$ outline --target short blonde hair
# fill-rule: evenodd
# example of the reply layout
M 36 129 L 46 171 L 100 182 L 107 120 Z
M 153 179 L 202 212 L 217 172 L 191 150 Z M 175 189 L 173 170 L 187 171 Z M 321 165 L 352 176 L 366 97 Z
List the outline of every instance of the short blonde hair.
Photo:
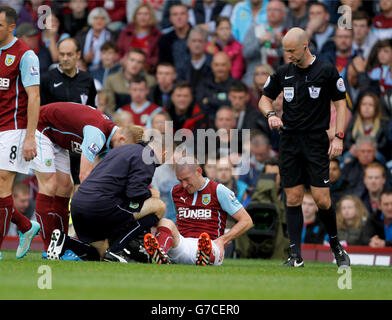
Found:
M 128 143 L 136 144 L 137 143 L 144 142 L 144 131 L 143 127 L 135 125 L 131 125 L 133 126 L 119 127 L 119 129 L 121 134 L 123 134 L 126 138 Z

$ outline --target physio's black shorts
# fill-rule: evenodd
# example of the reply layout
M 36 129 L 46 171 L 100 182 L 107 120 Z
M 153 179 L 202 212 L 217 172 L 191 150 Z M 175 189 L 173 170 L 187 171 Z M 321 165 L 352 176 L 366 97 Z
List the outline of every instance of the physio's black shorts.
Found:
M 133 213 L 141 210 L 129 208 L 124 209 L 118 206 L 107 208 L 101 207 L 98 210 L 94 204 L 84 203 L 80 201 L 74 201 L 74 198 L 71 203 L 71 210 L 72 222 L 79 240 L 89 243 L 106 239 L 115 239 L 129 229 L 134 222 Z
M 282 187 L 288 188 L 300 185 L 305 185 L 309 184 L 315 187 L 329 187 L 329 157 L 328 153 L 329 145 L 329 139 L 326 131 L 318 131 L 316 132 L 308 132 L 304 133 L 298 132 L 282 132 L 279 145 L 279 164 Z

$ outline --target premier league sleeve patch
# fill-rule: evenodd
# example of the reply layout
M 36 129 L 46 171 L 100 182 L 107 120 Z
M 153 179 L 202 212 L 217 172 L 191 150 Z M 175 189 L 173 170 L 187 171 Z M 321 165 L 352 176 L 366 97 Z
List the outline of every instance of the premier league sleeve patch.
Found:
M 336 85 L 336 86 L 339 91 L 344 93 L 345 91 L 346 93 L 345 83 L 344 85 L 344 81 L 341 77 L 337 80 Z
M 97 155 L 100 150 L 99 146 L 95 143 L 92 143 L 88 148 L 89 151 L 95 156 Z

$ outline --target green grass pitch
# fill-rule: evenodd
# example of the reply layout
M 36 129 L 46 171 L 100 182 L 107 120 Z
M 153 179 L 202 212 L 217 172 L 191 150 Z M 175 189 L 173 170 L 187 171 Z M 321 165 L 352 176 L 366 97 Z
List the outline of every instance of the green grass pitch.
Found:
M 338 268 L 333 263 L 305 262 L 305 268 L 283 268 L 279 266 L 282 261 L 266 260 L 245 260 L 226 259 L 221 267 L 201 267 L 185 265 L 128 264 L 112 263 L 53 261 L 41 260 L 41 252 L 29 252 L 27 256 L 21 260 L 16 260 L 14 251 L 2 251 L 3 259 L 0 263 L 0 299 L 87 299 L 176 300 L 245 300 L 280 299 L 392 299 L 392 276 L 391 267 L 365 266 L 351 266 L 351 289 L 339 289 L 338 280 L 343 274 L 338 274 Z M 51 271 L 51 289 L 40 289 L 38 284 L 43 283 L 40 277 L 49 273 L 39 273 L 40 266 L 49 266 Z

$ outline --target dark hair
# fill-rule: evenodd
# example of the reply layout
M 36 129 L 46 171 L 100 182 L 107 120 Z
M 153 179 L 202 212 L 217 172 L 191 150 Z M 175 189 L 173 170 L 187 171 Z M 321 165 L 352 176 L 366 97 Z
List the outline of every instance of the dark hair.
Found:
M 174 69 L 175 69 L 175 67 L 172 63 L 163 61 L 158 63 L 156 68 L 158 69 L 159 66 L 163 66 L 170 67 Z
M 0 13 L 3 12 L 5 13 L 5 17 L 7 22 L 9 25 L 18 23 L 17 22 L 18 16 L 14 8 L 11 7 L 6 5 L 1 5 L 0 8 Z
M 116 42 L 112 40 L 107 40 L 109 41 L 104 42 L 100 49 L 102 51 L 106 51 L 110 49 L 112 49 L 116 52 L 118 52 L 118 47 Z
M 170 16 L 172 8 L 177 6 L 181 6 L 185 8 L 186 8 L 187 11 L 189 11 L 189 7 L 185 4 L 180 1 L 172 0 L 172 4 L 170 5 L 169 14 Z
M 133 76 L 131 82 L 130 80 L 130 84 L 135 83 L 140 83 L 144 82 L 146 85 L 147 87 L 147 82 L 146 78 L 142 75 L 141 74 L 137 74 Z
M 277 158 L 273 157 L 272 157 L 268 159 L 264 162 L 265 167 L 264 165 L 265 168 L 267 165 L 274 166 L 278 166 L 279 164 L 279 162 Z
M 248 92 L 248 88 L 246 84 L 243 82 L 239 80 L 234 80 L 229 89 L 229 92 Z
M 310 4 L 309 9 L 312 6 L 317 5 L 323 7 L 325 13 L 329 13 L 329 9 L 328 6 L 323 3 L 319 2 L 314 2 Z
M 223 16 L 219 16 L 216 20 L 216 28 L 223 22 L 228 22 L 231 28 L 231 23 L 230 18 Z
M 73 42 L 76 48 L 76 52 L 79 52 L 81 50 L 80 45 L 80 44 L 75 38 L 69 37 L 67 38 L 66 38 L 62 40 L 57 44 L 57 48 L 59 48 L 61 44 L 65 41 L 69 40 Z
M 338 166 L 340 169 L 340 160 L 338 158 L 334 158 L 329 161 L 331 162 L 335 162 Z
M 384 195 L 388 195 L 386 196 L 392 195 L 392 189 L 390 188 L 385 188 L 381 193 L 380 198 Z
M 147 56 L 145 52 L 140 48 L 133 48 L 129 49 L 127 53 L 127 57 L 132 53 L 137 53 L 143 55 L 146 60 L 146 58 Z
M 192 93 L 192 84 L 191 86 L 190 82 L 181 80 L 176 83 L 175 84 L 172 91 L 173 93 L 176 89 L 180 89 L 189 88 Z
M 369 27 L 371 24 L 371 20 L 368 13 L 365 11 L 357 10 L 359 11 L 354 11 L 352 14 L 352 21 L 357 20 L 366 20 Z

